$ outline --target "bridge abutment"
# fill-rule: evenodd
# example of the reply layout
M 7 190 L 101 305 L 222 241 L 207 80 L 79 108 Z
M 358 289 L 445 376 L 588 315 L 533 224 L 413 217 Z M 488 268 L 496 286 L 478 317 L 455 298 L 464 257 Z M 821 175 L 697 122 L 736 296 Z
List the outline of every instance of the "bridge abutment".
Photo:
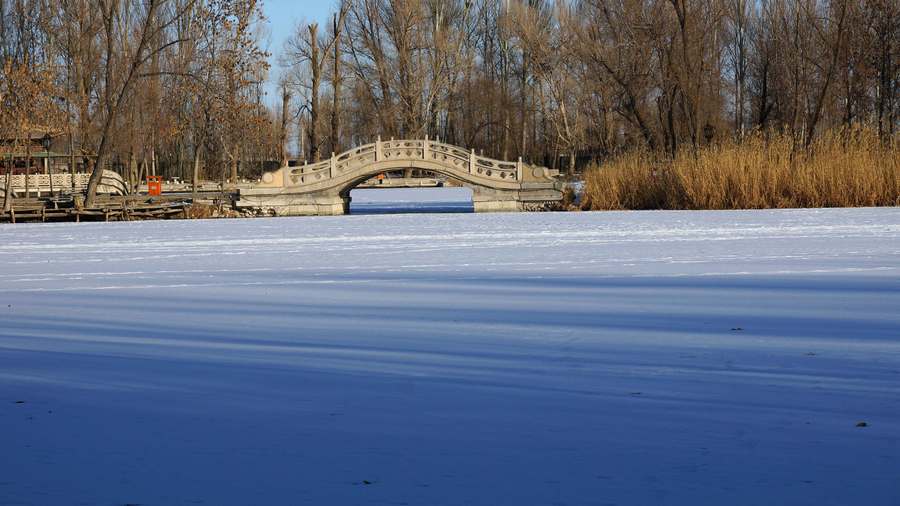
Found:
M 237 207 L 255 209 L 261 214 L 273 216 L 324 216 L 349 214 L 350 198 L 335 194 L 321 193 L 295 193 L 248 191 L 242 190 Z
M 482 187 L 478 188 L 472 188 L 473 194 L 473 205 L 475 213 L 496 212 L 516 212 L 524 210 L 517 191 L 501 190 L 496 190 Z

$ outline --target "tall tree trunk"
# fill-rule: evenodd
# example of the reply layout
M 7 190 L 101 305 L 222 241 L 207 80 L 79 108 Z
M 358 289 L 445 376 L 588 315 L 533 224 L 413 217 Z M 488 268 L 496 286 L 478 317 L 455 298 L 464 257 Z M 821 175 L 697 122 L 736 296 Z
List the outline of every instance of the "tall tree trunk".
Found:
M 341 55 L 341 35 L 343 20 L 343 8 L 340 18 L 337 13 L 333 17 L 333 32 L 334 38 L 333 43 L 333 77 L 332 75 L 333 101 L 331 115 L 331 152 L 336 153 L 341 152 L 340 137 L 340 121 L 342 82 Z
M 282 96 L 281 119 L 279 143 L 281 155 L 281 166 L 288 166 L 287 138 L 288 124 L 289 108 L 291 95 L 286 84 L 282 86 Z
M 302 117 L 299 117 L 297 123 L 297 135 L 298 149 L 299 157 L 303 158 L 305 164 L 308 160 L 306 153 L 306 130 L 304 126 L 304 122 Z
M 138 186 L 145 180 L 145 175 L 150 175 L 148 171 L 148 165 L 147 161 L 146 154 L 144 154 L 141 161 L 138 166 L 138 178 L 137 182 Z
M 74 194 L 76 184 L 75 180 L 76 178 L 76 159 L 74 145 L 74 135 L 72 131 L 70 125 L 70 129 L 68 134 L 69 140 L 69 158 L 71 181 L 71 189 Z
M 843 43 L 845 22 L 847 10 L 847 0 L 841 0 L 840 7 L 839 17 L 837 21 L 834 44 L 829 65 L 826 72 L 825 81 L 820 89 L 815 105 L 812 117 L 808 120 L 805 143 L 806 149 L 811 145 L 816 128 L 819 122 L 826 98 L 837 68 Z
M 310 39 L 311 75 L 311 94 L 310 123 L 308 133 L 310 158 L 313 163 L 318 162 L 320 158 L 318 144 L 318 131 L 317 131 L 319 112 L 319 90 L 321 75 L 321 68 L 319 61 L 318 37 L 317 32 L 318 27 L 315 23 L 308 26 Z
M 191 179 L 192 185 L 192 201 L 196 202 L 198 195 L 198 189 L 200 177 L 200 151 L 199 146 L 195 146 L 193 157 L 192 175 Z
M 6 178 L 4 188 L 4 204 L 3 211 L 6 213 L 10 212 L 12 205 L 12 193 L 11 189 L 12 169 L 13 162 L 12 153 L 9 154 L 8 161 L 6 171 Z
M 123 83 L 116 89 L 113 78 L 114 50 L 114 41 L 116 34 L 114 30 L 118 4 L 118 0 L 110 0 L 108 5 L 103 5 L 104 27 L 106 41 L 105 86 L 106 115 L 101 132 L 101 139 L 89 180 L 85 198 L 85 207 L 92 207 L 96 198 L 97 188 L 102 178 L 103 167 L 106 161 L 111 130 L 124 101 L 125 96 L 130 89 L 139 69 L 143 64 L 146 58 L 144 52 L 147 47 L 150 27 L 154 19 L 156 10 L 159 6 L 159 0 L 147 0 L 147 13 L 140 29 L 139 43 L 131 57 Z
M 26 139 L 26 153 L 25 176 L 25 199 L 30 198 L 30 179 L 31 157 L 31 146 L 30 139 Z
M 527 83 L 527 55 L 523 50 L 522 55 L 522 67 L 520 79 L 520 94 L 519 121 L 521 130 L 520 145 L 518 151 L 520 157 L 525 157 L 526 153 L 527 111 L 527 95 L 526 91 Z
M 138 173 L 137 162 L 135 155 L 133 151 L 129 152 L 128 173 L 128 181 L 129 191 L 134 192 L 136 191 L 139 185 L 137 177 L 138 177 Z

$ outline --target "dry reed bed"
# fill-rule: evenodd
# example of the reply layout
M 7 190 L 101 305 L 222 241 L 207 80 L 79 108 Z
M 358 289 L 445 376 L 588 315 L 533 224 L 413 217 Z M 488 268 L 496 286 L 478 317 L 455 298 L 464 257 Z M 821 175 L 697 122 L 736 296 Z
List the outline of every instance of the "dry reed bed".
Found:
M 637 209 L 735 209 L 886 206 L 900 205 L 900 135 L 885 144 L 870 129 L 828 132 L 817 139 L 808 150 L 794 149 L 791 136 L 754 134 L 740 143 L 728 142 L 693 152 L 685 150 L 673 159 L 663 159 L 646 152 L 631 152 L 586 171 L 582 208 L 598 210 Z

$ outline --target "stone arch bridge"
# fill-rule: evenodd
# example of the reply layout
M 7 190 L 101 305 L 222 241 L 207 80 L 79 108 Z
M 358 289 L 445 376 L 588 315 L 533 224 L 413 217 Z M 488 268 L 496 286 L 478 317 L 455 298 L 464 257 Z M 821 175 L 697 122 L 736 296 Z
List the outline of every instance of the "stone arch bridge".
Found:
M 318 163 L 292 167 L 285 167 L 264 174 L 261 182 L 240 190 L 237 206 L 277 215 L 339 215 L 349 212 L 350 190 L 377 175 L 388 171 L 404 169 L 420 169 L 440 174 L 461 185 L 472 189 L 474 210 L 478 212 L 540 210 L 562 199 L 562 184 L 557 180 L 558 171 L 517 161 L 507 162 L 483 157 L 459 147 L 426 139 L 422 140 L 399 140 L 381 141 L 357 147 Z

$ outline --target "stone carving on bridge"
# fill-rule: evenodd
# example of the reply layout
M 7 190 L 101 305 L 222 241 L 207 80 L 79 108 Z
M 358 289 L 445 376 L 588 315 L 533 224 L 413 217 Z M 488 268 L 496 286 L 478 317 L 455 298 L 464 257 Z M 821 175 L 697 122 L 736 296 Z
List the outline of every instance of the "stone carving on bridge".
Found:
M 317 163 L 283 168 L 263 174 L 261 183 L 240 190 L 239 207 L 250 208 L 277 215 L 334 215 L 348 213 L 351 190 L 377 174 L 400 169 L 420 169 L 443 175 L 455 183 L 472 189 L 475 212 L 532 210 L 542 208 L 561 199 L 562 193 L 557 171 L 525 163 L 520 159 L 514 162 L 491 159 L 453 145 L 427 139 L 421 140 L 397 140 L 381 141 L 357 147 Z

